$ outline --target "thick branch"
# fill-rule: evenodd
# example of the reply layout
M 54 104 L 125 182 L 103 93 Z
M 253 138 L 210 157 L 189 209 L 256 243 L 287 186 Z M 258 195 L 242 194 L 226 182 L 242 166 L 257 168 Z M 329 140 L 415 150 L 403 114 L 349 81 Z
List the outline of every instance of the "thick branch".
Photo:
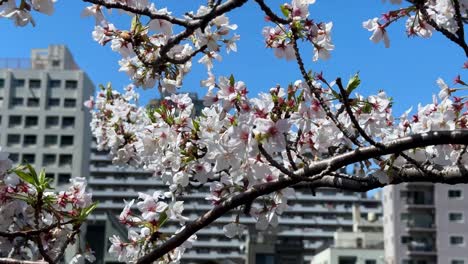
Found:
M 436 131 L 414 135 L 384 143 L 385 148 L 383 149 L 373 146 L 360 148 L 350 152 L 343 154 L 312 164 L 308 168 L 299 170 L 295 174 L 302 177 L 313 176 L 319 174 L 324 170 L 329 169 L 334 170 L 354 163 L 389 154 L 402 152 L 411 149 L 433 145 L 450 144 L 463 144 L 468 142 L 468 130 L 456 131 Z M 137 264 L 149 264 L 163 256 L 180 245 L 198 231 L 211 223 L 232 209 L 242 205 L 250 203 L 258 197 L 264 195 L 274 192 L 299 183 L 301 181 L 296 178 L 288 178 L 275 182 L 265 183 L 256 185 L 241 193 L 229 198 L 188 225 L 179 233 L 175 235 L 153 251 L 138 260 Z M 417 169 L 402 169 L 399 174 L 399 177 L 394 177 L 393 181 L 388 184 L 395 184 L 403 182 L 429 181 L 452 184 L 468 182 L 467 171 L 468 167 L 446 167 L 441 171 L 435 172 L 440 168 L 433 166 L 433 176 L 427 176 Z M 324 175 L 324 176 L 309 184 L 315 187 L 330 187 L 339 188 L 344 190 L 365 191 L 384 186 L 384 184 L 371 177 L 369 182 L 363 182 L 362 179 L 356 180 L 351 178 L 330 176 Z
M 159 19 L 167 21 L 174 24 L 186 27 L 190 25 L 189 21 L 171 16 L 167 14 L 162 14 L 156 13 L 152 11 L 147 7 L 141 9 L 129 6 L 120 2 L 108 2 L 104 0 L 82 0 L 82 1 L 98 5 L 103 6 L 109 9 L 111 8 L 124 10 L 130 12 L 134 14 L 142 15 L 148 17 L 152 19 Z

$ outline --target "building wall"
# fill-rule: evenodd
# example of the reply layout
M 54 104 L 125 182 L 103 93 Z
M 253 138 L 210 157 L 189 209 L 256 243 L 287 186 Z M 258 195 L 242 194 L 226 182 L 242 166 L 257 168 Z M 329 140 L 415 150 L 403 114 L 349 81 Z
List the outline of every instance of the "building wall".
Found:
M 451 264 L 451 260 L 463 260 L 468 264 L 468 251 L 467 253 L 468 243 L 468 185 L 450 185 L 436 184 L 435 187 L 436 190 L 435 195 L 437 234 L 437 239 L 438 259 L 439 263 L 447 263 Z M 464 241 L 462 245 L 452 245 L 450 242 L 450 236 L 462 236 Z M 449 213 L 463 213 L 463 221 L 450 221 L 449 217 Z M 449 198 L 449 190 L 461 190 L 461 198 Z

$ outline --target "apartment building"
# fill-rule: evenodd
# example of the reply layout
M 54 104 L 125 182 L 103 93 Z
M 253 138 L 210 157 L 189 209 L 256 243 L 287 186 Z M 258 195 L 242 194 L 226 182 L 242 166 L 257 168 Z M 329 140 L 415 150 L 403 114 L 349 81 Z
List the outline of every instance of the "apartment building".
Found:
M 83 102 L 89 98 L 94 92 L 94 85 L 83 70 L 78 67 L 66 46 L 52 45 L 45 49 L 32 49 L 30 59 L 0 59 L 0 146 L 6 151 L 10 153 L 10 157 L 16 164 L 25 161 L 31 163 L 37 168 L 47 167 L 47 176 L 54 180 L 55 185 L 68 184 L 71 177 L 80 177 L 89 175 L 89 149 L 82 146 L 89 146 L 91 141 L 91 135 L 89 127 L 90 117 L 89 111 L 83 107 Z
M 386 264 L 468 264 L 467 246 L 468 234 L 468 205 L 467 201 L 468 191 L 468 185 L 449 185 L 425 183 L 406 183 L 395 186 L 384 187 L 383 195 L 384 221 L 385 253 Z

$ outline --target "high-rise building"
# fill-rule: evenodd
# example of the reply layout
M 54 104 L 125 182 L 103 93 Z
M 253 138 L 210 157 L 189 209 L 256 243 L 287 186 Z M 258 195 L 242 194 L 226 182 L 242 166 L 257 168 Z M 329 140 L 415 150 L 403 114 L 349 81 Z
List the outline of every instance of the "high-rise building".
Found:
M 68 184 L 71 177 L 84 177 L 88 175 L 89 165 L 89 148 L 82 148 L 91 144 L 91 135 L 89 127 L 90 115 L 88 110 L 84 109 L 83 102 L 89 98 L 94 92 L 94 85 L 84 71 L 77 66 L 70 52 L 65 46 L 57 45 L 52 45 L 45 49 L 32 49 L 30 59 L 0 59 L 0 145 L 10 154 L 10 158 L 16 163 L 26 161 L 32 164 L 37 168 L 47 167 L 47 176 L 54 179 L 55 185 Z
M 61 185 L 68 184 L 71 177 L 85 177 L 89 175 L 89 161 L 90 151 L 88 147 L 91 143 L 91 135 L 89 124 L 91 116 L 88 110 L 83 108 L 83 102 L 94 94 L 94 85 L 84 71 L 77 66 L 70 52 L 64 45 L 52 45 L 45 49 L 32 49 L 30 59 L 0 59 L 0 145 L 3 151 L 10 153 L 10 158 L 15 163 L 29 162 L 37 169 L 46 167 L 46 176 L 52 179 L 55 186 L 60 189 Z M 70 247 L 66 254 L 66 260 L 70 257 L 75 249 Z
M 384 219 L 385 254 L 386 264 L 468 264 L 468 255 L 466 249 L 468 237 L 468 227 L 466 218 L 468 217 L 468 205 L 467 201 L 468 191 L 468 185 L 449 185 L 425 183 L 407 183 L 396 186 L 388 186 L 384 188 L 383 195 Z

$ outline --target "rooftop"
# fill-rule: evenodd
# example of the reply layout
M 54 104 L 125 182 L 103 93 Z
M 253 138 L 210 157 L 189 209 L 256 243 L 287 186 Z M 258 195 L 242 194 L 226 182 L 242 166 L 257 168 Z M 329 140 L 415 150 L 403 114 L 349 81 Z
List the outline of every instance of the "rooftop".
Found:
M 42 70 L 78 70 L 80 69 L 74 60 L 73 57 L 67 47 L 63 45 L 51 45 L 45 49 L 31 49 L 31 58 L 0 58 L 0 69 L 19 69 Z

